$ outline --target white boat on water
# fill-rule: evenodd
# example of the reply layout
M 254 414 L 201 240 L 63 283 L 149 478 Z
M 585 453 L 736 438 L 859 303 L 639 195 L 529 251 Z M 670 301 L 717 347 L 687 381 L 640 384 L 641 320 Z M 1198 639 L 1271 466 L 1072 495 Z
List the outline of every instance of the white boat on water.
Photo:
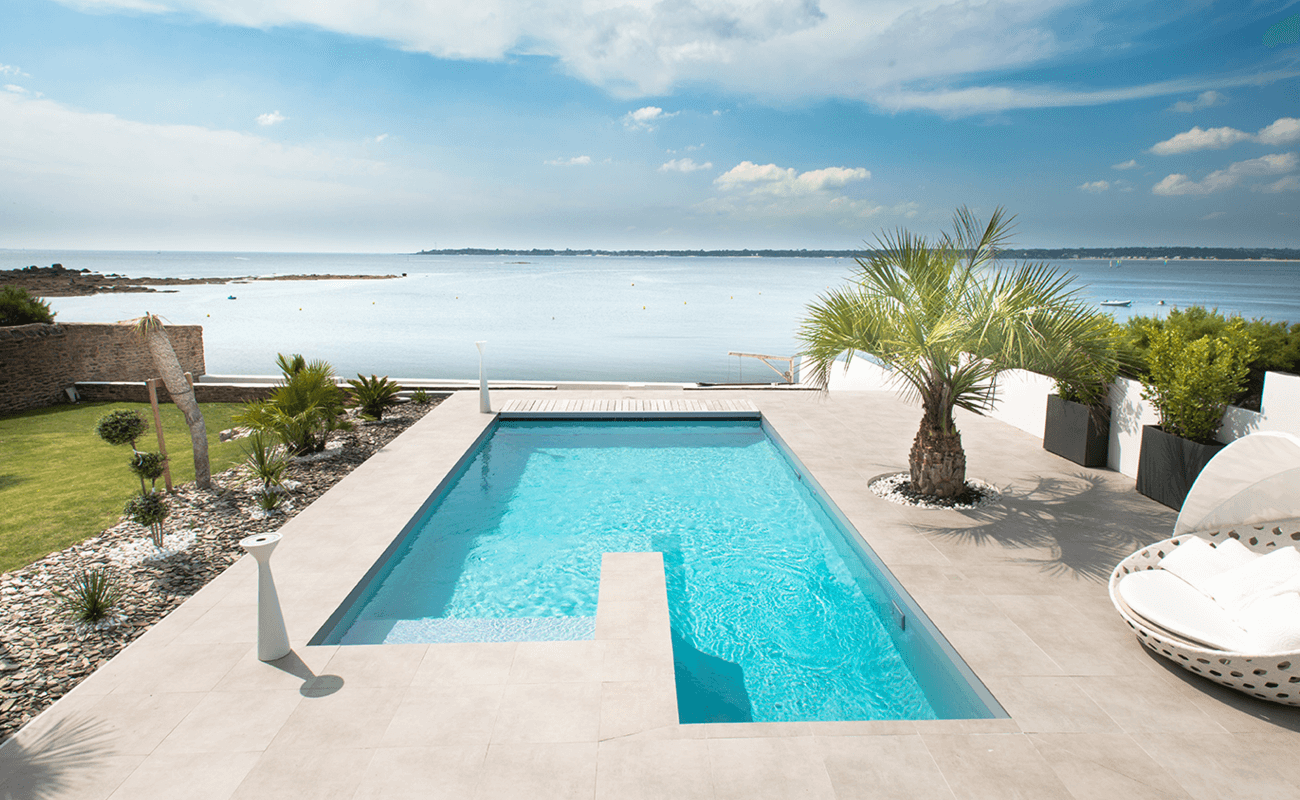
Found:
M 1105 306 L 1127 307 L 1131 305 L 1132 300 L 1105 300 L 1100 302 L 1100 305 Z

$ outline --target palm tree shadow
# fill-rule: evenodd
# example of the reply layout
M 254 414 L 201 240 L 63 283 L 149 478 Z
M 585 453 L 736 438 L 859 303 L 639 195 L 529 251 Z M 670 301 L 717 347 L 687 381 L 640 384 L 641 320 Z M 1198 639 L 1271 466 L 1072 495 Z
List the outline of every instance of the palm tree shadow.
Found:
M 945 539 L 978 545 L 997 544 L 1009 549 L 1048 550 L 1050 556 L 1018 558 L 1018 563 L 1032 564 L 1053 575 L 1071 575 L 1098 583 L 1106 581 L 1117 562 L 1141 547 L 1169 536 L 1172 524 L 1167 511 L 1140 500 L 1131 492 L 1117 491 L 1090 474 L 1081 472 L 1066 478 L 1040 477 L 1031 489 L 1000 488 L 1002 499 L 986 507 L 960 512 L 976 524 L 966 527 L 916 526 L 921 532 Z
M 92 770 L 102 765 L 107 757 L 116 755 L 109 742 L 111 730 L 104 721 L 86 717 L 68 717 L 58 721 L 34 736 L 26 736 L 21 732 L 0 746 L 0 797 L 4 800 L 35 800 L 71 795 L 93 780 Z

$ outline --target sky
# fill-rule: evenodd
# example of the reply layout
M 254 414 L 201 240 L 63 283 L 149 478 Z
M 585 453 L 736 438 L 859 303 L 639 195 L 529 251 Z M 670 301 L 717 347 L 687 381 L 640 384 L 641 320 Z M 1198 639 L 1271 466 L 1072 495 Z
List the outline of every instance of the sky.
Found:
M 464 247 L 611 249 L 774 248 L 853 249 L 894 228 L 937 234 L 963 204 L 984 218 L 1000 205 L 1017 216 L 1016 244 L 1023 247 L 1182 246 L 1300 247 L 1300 0 L 1190 0 L 1186 2 L 1055 0 L 383 0 L 0 0 L 0 248 L 332 252 L 395 252 Z

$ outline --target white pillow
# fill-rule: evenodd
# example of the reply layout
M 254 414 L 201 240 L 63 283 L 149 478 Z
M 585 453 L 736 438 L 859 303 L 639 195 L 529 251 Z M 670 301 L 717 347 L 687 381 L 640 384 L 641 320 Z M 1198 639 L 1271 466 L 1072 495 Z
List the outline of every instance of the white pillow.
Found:
M 1159 562 L 1161 568 L 1172 573 L 1203 592 L 1206 582 L 1224 572 L 1252 561 L 1263 556 L 1252 551 L 1236 539 L 1229 538 L 1214 547 L 1201 537 L 1193 537 L 1181 543 Z
M 1232 568 L 1205 581 L 1200 589 L 1231 614 L 1238 614 L 1254 599 L 1274 593 L 1282 587 L 1300 577 L 1300 551 L 1287 545 L 1274 552 Z
M 1300 650 L 1300 593 L 1292 591 L 1269 596 L 1252 603 L 1238 621 L 1246 631 L 1251 647 L 1250 652 L 1263 654 L 1296 652 Z

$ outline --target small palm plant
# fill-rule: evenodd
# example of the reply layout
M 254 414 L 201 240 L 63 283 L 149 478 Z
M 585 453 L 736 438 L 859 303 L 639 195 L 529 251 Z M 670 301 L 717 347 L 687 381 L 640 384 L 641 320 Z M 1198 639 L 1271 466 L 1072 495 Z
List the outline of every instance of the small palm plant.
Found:
M 852 284 L 820 296 L 809 308 L 799 334 L 816 383 L 825 387 L 837 357 L 866 353 L 883 363 L 923 406 L 923 418 L 908 458 L 912 491 L 949 500 L 965 492 L 966 457 L 953 415 L 956 407 L 980 414 L 993 408 L 998 373 L 1018 367 L 1056 375 L 1109 372 L 1106 361 L 1114 358 L 1109 325 L 1081 300 L 1070 279 L 1043 265 L 1026 264 L 1006 271 L 995 268 L 998 252 L 1009 238 L 1011 220 L 999 207 L 985 227 L 964 207 L 954 215 L 954 230 L 933 242 L 905 231 L 880 235 L 872 257 L 859 260 Z M 1086 369 L 1072 364 L 1085 356 L 1093 362 Z
M 261 486 L 257 494 L 258 502 L 263 511 L 269 511 L 277 507 L 282 503 L 284 478 L 288 465 L 284 449 L 267 434 L 261 430 L 252 432 L 244 444 L 245 464 L 253 478 L 260 482 Z
M 412 403 L 419 404 L 428 403 L 431 399 L 428 391 L 422 388 L 413 391 L 410 398 Z
M 363 416 L 377 420 L 381 419 L 385 410 L 399 403 L 398 394 L 401 387 L 386 376 L 382 378 L 372 375 L 367 378 L 358 373 L 357 379 L 347 381 L 351 391 L 350 405 L 359 408 Z
M 106 567 L 82 568 L 70 582 L 51 591 L 59 604 L 79 623 L 91 625 L 110 618 L 116 607 L 126 595 L 126 590 L 116 575 Z
M 308 362 L 298 353 L 289 358 L 280 353 L 277 362 L 284 374 L 283 380 L 268 400 L 249 403 L 234 419 L 237 424 L 273 433 L 279 437 L 292 455 L 302 455 L 323 451 L 329 432 L 348 426 L 342 418 L 345 396 L 337 383 L 333 367 L 327 362 L 319 360 Z
M 151 491 L 136 496 L 127 502 L 124 508 L 124 514 L 134 522 L 150 529 L 150 536 L 155 546 L 162 549 L 164 541 L 163 523 L 170 512 L 161 492 Z

